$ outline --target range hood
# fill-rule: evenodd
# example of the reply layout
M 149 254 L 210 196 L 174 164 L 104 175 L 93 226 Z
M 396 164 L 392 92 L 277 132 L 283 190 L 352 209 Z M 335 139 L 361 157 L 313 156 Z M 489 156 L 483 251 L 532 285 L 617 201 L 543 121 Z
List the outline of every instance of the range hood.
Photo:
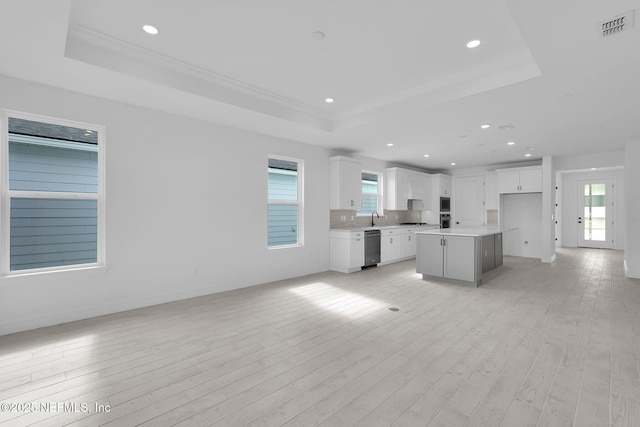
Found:
M 420 199 L 409 199 L 408 202 L 408 209 L 412 211 L 420 210 L 424 210 L 424 201 Z

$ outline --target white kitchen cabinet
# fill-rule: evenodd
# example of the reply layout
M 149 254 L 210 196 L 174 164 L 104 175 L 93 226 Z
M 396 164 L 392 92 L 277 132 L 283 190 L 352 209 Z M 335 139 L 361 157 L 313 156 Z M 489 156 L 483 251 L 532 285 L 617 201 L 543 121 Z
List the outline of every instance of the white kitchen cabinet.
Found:
M 432 179 L 436 180 L 437 188 L 434 184 L 434 188 L 437 189 L 438 197 L 451 197 L 451 176 L 446 175 L 442 174 L 436 174 L 432 175 Z
M 497 170 L 498 182 L 498 190 L 500 194 L 517 193 L 533 193 L 542 192 L 542 172 L 541 167 L 536 166 L 534 167 L 505 169 Z
M 429 209 L 431 189 L 431 179 L 429 174 L 412 171 L 408 171 L 408 199 L 417 200 L 423 200 L 423 209 Z
M 408 171 L 397 168 L 387 168 L 385 172 L 384 186 L 385 200 L 384 208 L 391 210 L 408 210 L 408 195 L 409 191 L 408 186 Z
M 336 271 L 347 273 L 353 272 L 361 269 L 364 264 L 364 231 L 336 230 L 330 230 L 330 269 Z
M 392 229 L 381 229 L 381 262 L 382 264 L 395 262 L 412 258 L 416 256 L 416 243 L 415 228 L 394 228 Z
M 476 249 L 476 237 L 468 236 L 446 236 L 434 234 L 420 234 L 417 241 L 416 272 L 426 275 L 470 282 L 476 281 L 477 255 L 480 251 Z
M 405 245 L 404 242 L 406 232 L 401 229 L 383 229 L 381 232 L 381 263 L 383 264 L 393 262 L 402 258 L 403 258 Z
M 485 175 L 485 208 L 488 210 L 498 210 L 499 208 L 498 176 L 496 172 L 487 172 Z
M 416 255 L 416 238 L 415 231 L 411 229 L 409 229 L 405 235 L 405 255 L 408 257 L 415 257 Z
M 446 175 L 442 174 L 430 174 L 431 185 L 430 208 L 425 208 L 437 213 L 441 212 L 440 211 L 440 197 L 451 197 L 451 176 Z
M 337 156 L 330 159 L 330 209 L 335 210 L 356 210 L 361 208 L 362 182 L 362 166 L 357 160 L 342 156 Z

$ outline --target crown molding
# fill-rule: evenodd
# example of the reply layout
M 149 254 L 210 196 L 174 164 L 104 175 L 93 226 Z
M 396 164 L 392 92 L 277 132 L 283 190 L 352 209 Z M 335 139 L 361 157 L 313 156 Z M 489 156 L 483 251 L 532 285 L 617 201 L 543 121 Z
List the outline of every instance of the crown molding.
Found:
M 231 78 L 207 69 L 170 57 L 99 32 L 73 22 L 68 29 L 66 56 L 78 60 L 120 71 L 128 67 L 121 65 L 130 60 L 150 66 L 157 70 L 159 75 L 163 71 L 171 73 L 173 86 L 179 89 L 181 85 L 175 77 L 184 76 L 184 86 L 190 86 L 190 92 L 197 92 L 199 96 L 213 97 L 209 95 L 216 92 L 227 95 L 220 101 L 238 105 L 233 99 L 237 97 L 242 99 L 240 106 L 268 114 L 284 109 L 289 111 L 280 118 L 297 118 L 308 124 L 318 122 L 323 130 L 331 129 L 332 115 L 327 112 L 273 92 Z M 96 49 L 112 53 L 111 58 L 117 57 L 122 63 L 109 67 L 104 63 L 98 64 L 90 59 L 91 55 L 83 54 L 91 49 Z M 194 90 L 194 82 L 203 86 L 201 91 Z

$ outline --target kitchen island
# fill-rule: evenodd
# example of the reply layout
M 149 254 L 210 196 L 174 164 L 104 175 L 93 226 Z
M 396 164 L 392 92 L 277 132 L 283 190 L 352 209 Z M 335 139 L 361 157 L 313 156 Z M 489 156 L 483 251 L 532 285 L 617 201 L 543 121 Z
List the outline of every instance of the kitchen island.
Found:
M 449 281 L 475 285 L 477 287 L 481 282 L 482 274 L 503 264 L 502 241 L 502 233 L 507 230 L 496 227 L 474 227 L 472 228 L 455 228 L 419 231 L 416 234 L 416 271 L 426 279 L 433 278 Z

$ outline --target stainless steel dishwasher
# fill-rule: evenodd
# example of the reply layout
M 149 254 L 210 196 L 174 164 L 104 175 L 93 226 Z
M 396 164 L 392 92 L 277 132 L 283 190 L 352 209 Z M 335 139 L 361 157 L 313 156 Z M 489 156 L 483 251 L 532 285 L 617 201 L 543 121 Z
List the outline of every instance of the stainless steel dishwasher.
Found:
M 377 265 L 381 260 L 380 254 L 381 234 L 380 230 L 376 229 L 377 230 L 365 230 L 365 262 L 364 267 L 368 267 Z

